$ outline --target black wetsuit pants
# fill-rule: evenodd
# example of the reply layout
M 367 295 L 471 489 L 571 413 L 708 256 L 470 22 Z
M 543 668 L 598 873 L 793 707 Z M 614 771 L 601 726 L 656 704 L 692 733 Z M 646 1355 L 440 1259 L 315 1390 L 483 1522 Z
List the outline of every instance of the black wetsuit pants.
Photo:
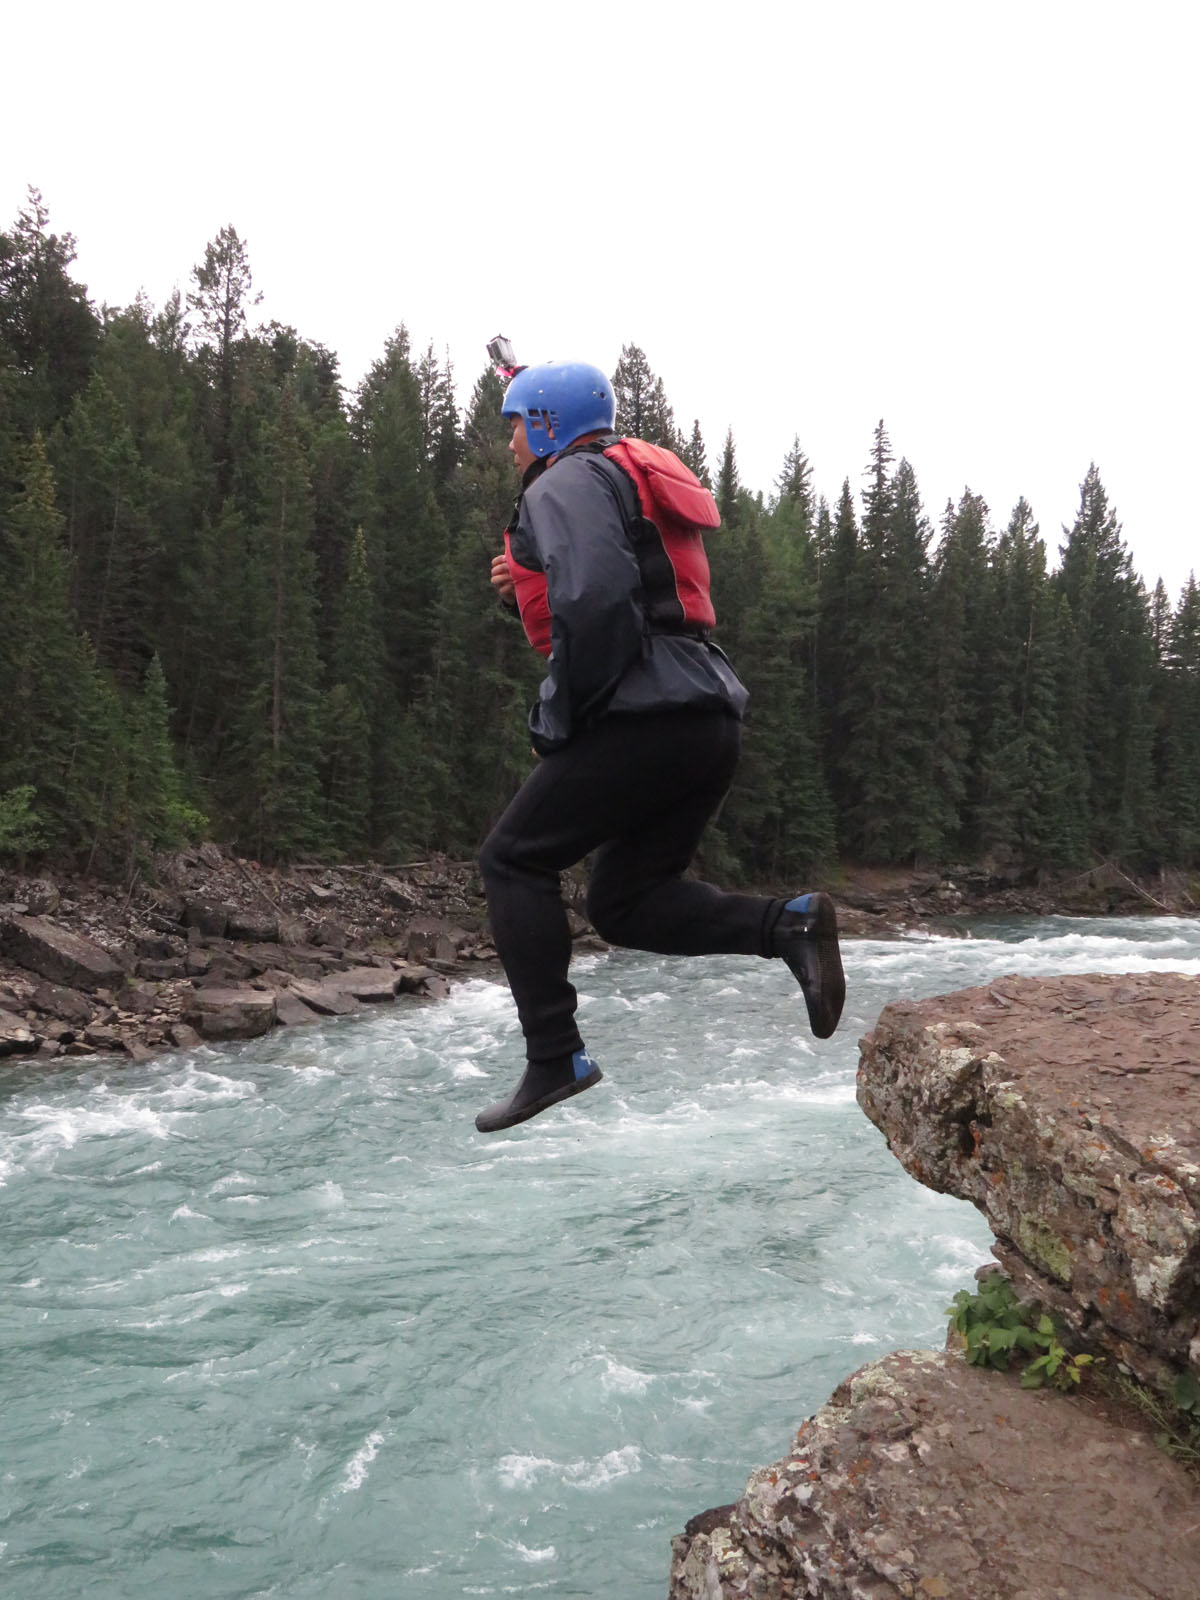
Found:
M 725 712 L 682 710 L 644 715 L 611 715 L 539 762 L 486 841 L 481 856 L 492 934 L 515 1000 L 529 1060 L 545 1060 L 575 1052 L 583 1045 L 575 1022 L 576 992 L 567 977 L 572 941 L 560 889 L 559 872 L 592 855 L 587 906 L 591 925 L 610 943 L 661 954 L 769 954 L 769 934 L 783 901 L 721 891 L 703 882 L 683 878 L 705 828 L 731 783 L 740 750 L 740 724 Z

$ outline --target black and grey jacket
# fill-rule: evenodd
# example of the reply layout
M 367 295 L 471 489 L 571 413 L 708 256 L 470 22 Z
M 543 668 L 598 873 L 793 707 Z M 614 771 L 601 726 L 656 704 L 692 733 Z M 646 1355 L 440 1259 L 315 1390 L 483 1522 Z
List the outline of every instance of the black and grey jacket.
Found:
M 511 539 L 512 556 L 524 567 L 544 573 L 551 620 L 550 668 L 528 719 L 535 749 L 543 755 L 558 749 L 601 716 L 691 708 L 723 710 L 740 720 L 749 696 L 722 651 L 704 637 L 659 629 L 648 622 L 645 589 L 629 512 L 630 485 L 621 468 L 599 453 L 575 450 L 563 455 L 523 493 Z

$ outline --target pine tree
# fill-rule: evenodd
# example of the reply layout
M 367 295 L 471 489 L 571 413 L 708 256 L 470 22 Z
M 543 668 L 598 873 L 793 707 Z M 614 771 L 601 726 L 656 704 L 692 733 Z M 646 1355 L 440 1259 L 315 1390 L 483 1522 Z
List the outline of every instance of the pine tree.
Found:
M 87 631 L 99 660 L 126 684 L 140 681 L 155 650 L 155 621 L 152 610 L 161 597 L 159 570 L 162 550 L 149 515 L 146 477 L 134 437 L 106 380 L 97 372 L 75 401 L 65 425 L 58 430 L 52 448 L 58 482 L 63 486 L 68 544 L 72 559 L 72 607 L 77 623 Z
M 130 731 L 129 800 L 131 849 L 144 842 L 153 847 L 176 847 L 188 838 L 204 833 L 208 820 L 186 803 L 170 736 L 170 716 L 166 680 L 157 654 L 152 659 L 130 709 Z
M 846 692 L 854 667 L 856 617 L 855 604 L 858 588 L 859 533 L 852 491 L 847 478 L 842 485 L 834 518 L 817 541 L 818 585 L 817 621 L 814 636 L 814 676 L 819 725 L 824 735 L 824 767 L 842 840 L 849 839 L 847 823 L 854 792 L 851 724 Z
M 1163 805 L 1167 849 L 1171 860 L 1180 865 L 1193 868 L 1200 864 L 1200 589 L 1192 573 L 1182 593 L 1170 625 L 1166 656 L 1167 686 Z
M 615 431 L 624 436 L 635 437 L 682 453 L 683 441 L 675 422 L 673 410 L 667 400 L 662 380 L 652 372 L 643 349 L 629 343 L 624 347 L 612 380 L 616 410 Z
M 731 530 L 736 527 L 740 511 L 739 500 L 740 483 L 737 468 L 734 438 L 731 426 L 726 434 L 715 494 L 722 522 L 726 528 Z
M 326 695 L 323 712 L 323 773 L 328 831 L 331 842 L 340 853 L 355 856 L 367 850 L 372 842 L 374 809 L 372 788 L 376 726 L 381 722 L 385 658 L 373 594 L 365 535 L 361 527 L 356 534 L 341 598 L 331 666 L 332 683 Z
M 711 489 L 712 483 L 707 462 L 707 454 L 698 419 L 695 419 L 691 435 L 678 451 L 679 456 L 705 486 Z
M 196 313 L 202 357 L 214 384 L 209 430 L 214 468 L 214 505 L 219 507 L 232 493 L 234 480 L 234 392 L 238 347 L 246 332 L 248 310 L 261 301 L 261 294 L 255 294 L 246 244 L 231 225 L 224 227 L 206 247 L 204 260 L 192 270 L 196 288 L 187 297 L 189 307 Z
M 875 432 L 847 625 L 849 649 L 842 701 L 849 741 L 844 767 L 851 784 L 845 836 L 868 860 L 936 859 L 944 843 L 938 814 L 930 800 L 927 748 L 930 692 L 928 687 L 927 550 L 929 535 L 911 465 L 905 460 L 890 474 L 891 448 L 882 420 Z
M 1072 712 L 1077 724 L 1068 731 L 1068 745 L 1086 767 L 1089 845 L 1097 854 L 1131 861 L 1153 847 L 1156 797 L 1149 779 L 1153 769 L 1153 729 L 1149 713 L 1153 651 L 1147 598 L 1120 535 L 1121 530 L 1093 463 L 1081 488 L 1080 508 L 1061 554 L 1057 587 L 1069 609 L 1077 648 Z
M 0 742 L 0 794 L 31 785 L 36 795 L 33 814 L 51 849 L 76 860 L 108 843 L 114 791 L 123 790 L 125 770 L 118 705 L 83 638 L 75 632 L 69 612 L 69 566 L 51 470 L 40 435 L 36 435 L 24 458 L 24 484 L 4 520 L 0 544 L 0 690 L 6 710 Z
M 992 657 L 993 620 L 988 568 L 989 543 L 988 509 L 981 497 L 965 490 L 957 508 L 948 503 L 942 525 L 942 536 L 933 565 L 929 615 L 930 723 L 927 736 L 929 837 L 936 855 L 947 847 L 975 854 L 981 847 L 979 773 L 987 716 L 987 691 L 995 679 L 996 665 Z
M 319 785 L 320 741 L 320 665 L 317 647 L 314 583 L 315 563 L 311 547 L 311 498 L 292 391 L 285 383 L 278 418 L 265 429 L 267 448 L 262 465 L 262 517 L 246 574 L 250 637 L 254 654 L 246 695 L 238 709 L 238 744 L 224 782 L 226 806 L 239 825 L 239 834 L 258 857 L 271 859 L 319 849 L 324 835 Z
M 40 193 L 30 186 L 27 203 L 10 232 L 0 233 L 0 367 L 7 361 L 18 380 L 17 407 L 25 440 L 38 430 L 47 435 L 88 379 L 99 339 L 99 325 L 84 286 L 74 281 L 68 272 L 76 254 L 74 236 L 49 233 L 49 215 Z

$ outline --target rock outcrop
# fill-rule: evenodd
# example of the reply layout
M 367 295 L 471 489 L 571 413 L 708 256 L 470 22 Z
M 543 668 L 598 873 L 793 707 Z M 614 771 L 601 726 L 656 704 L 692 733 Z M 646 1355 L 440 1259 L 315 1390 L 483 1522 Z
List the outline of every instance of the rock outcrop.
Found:
M 1200 980 L 1176 974 L 1032 979 L 1009 978 L 941 1000 L 889 1005 L 862 1047 L 858 1100 L 908 1171 L 931 1187 L 969 1199 L 985 1214 L 996 1236 L 995 1253 L 1021 1291 L 1053 1307 L 1086 1347 L 1109 1353 L 1147 1382 L 1161 1382 L 1190 1363 L 1200 1376 Z
M 1051 1309 L 1070 1330 L 1070 1341 L 1154 1387 L 1200 1368 L 1200 980 L 1164 973 L 1116 978 L 1009 979 L 939 999 L 889 1005 L 862 1044 L 858 1099 L 908 1170 L 930 1186 L 974 1201 L 997 1234 L 994 1252 L 1022 1296 Z M 854 1374 L 800 1430 L 791 1456 L 755 1474 L 737 1505 L 702 1515 L 674 1543 L 670 1600 L 918 1600 L 935 1595 L 977 1600 L 1191 1600 L 1200 1592 L 1200 1484 L 1157 1446 L 1141 1413 L 1102 1394 L 1022 1390 L 1014 1377 L 971 1366 L 954 1350 L 895 1354 Z

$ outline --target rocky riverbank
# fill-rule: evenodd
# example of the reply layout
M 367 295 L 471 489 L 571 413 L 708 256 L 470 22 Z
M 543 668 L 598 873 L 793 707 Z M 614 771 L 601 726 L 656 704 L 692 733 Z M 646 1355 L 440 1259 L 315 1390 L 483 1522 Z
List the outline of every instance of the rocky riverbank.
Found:
M 452 980 L 495 960 L 475 865 L 440 858 L 402 865 L 261 867 L 211 843 L 153 861 L 128 884 L 111 884 L 85 879 L 0 873 L 0 1055 L 35 1054 L 44 1059 L 116 1051 L 139 1059 L 173 1047 L 259 1034 L 277 1025 L 300 1025 L 399 995 L 439 996 Z M 1070 876 L 1005 874 L 965 867 L 934 874 L 872 869 L 841 872 L 831 884 L 845 934 L 885 937 L 916 925 L 951 930 L 963 915 L 1195 911 L 1186 880 L 1164 874 L 1140 885 L 1112 866 Z M 570 912 L 577 939 L 593 938 L 581 913 Z M 583 884 L 574 882 L 575 904 L 582 905 Z
M 1022 1299 L 1055 1313 L 1072 1349 L 1103 1361 L 1105 1374 L 1131 1374 L 1151 1396 L 1200 1379 L 1200 978 L 1164 975 L 1006 980 L 938 999 L 890 1004 L 862 1043 L 858 1100 L 910 1174 L 935 1189 L 969 1199 L 986 1215 L 997 1239 L 993 1250 Z M 739 1502 L 699 1516 L 674 1542 L 670 1600 L 924 1600 L 1194 1600 L 1200 1568 L 1200 1483 L 1154 1443 L 1155 1425 L 1109 1385 L 1085 1384 L 1075 1393 L 1021 1389 L 1016 1376 L 972 1365 L 953 1349 L 894 1354 L 855 1373 L 799 1431 L 791 1455 L 754 1475 Z
M 302 1025 L 402 995 L 434 997 L 447 993 L 452 978 L 494 958 L 473 869 L 439 859 L 389 870 L 379 867 L 299 868 L 270 871 L 209 844 L 153 862 L 152 874 L 125 887 L 81 879 L 8 876 L 0 881 L 0 1054 L 34 1054 L 43 1059 L 118 1051 L 138 1060 L 173 1047 L 260 1034 L 277 1025 Z

